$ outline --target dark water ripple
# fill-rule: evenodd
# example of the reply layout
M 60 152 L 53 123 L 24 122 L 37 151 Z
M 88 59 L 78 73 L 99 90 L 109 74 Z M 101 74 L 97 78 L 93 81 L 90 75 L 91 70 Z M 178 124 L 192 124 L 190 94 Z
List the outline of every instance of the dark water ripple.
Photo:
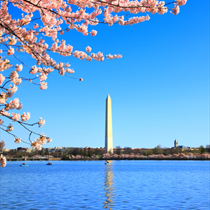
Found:
M 35 162 L 26 162 L 30 167 L 20 167 L 20 162 L 9 162 L 6 168 L 0 168 L 0 209 L 20 209 L 33 210 L 48 209 L 52 210 L 87 209 L 108 209 L 117 210 L 121 209 L 150 210 L 165 209 L 174 210 L 183 209 L 210 210 L 210 203 L 209 199 L 210 195 L 209 190 L 210 161 L 114 161 L 106 165 L 101 161 L 54 161 L 52 166 L 46 166 L 46 162 Z

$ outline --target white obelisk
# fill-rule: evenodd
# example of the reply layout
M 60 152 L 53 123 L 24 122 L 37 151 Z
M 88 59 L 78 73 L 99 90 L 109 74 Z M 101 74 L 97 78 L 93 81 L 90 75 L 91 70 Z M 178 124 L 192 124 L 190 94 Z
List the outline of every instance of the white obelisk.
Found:
M 105 153 L 113 153 L 113 144 L 112 127 L 112 116 L 111 103 L 111 99 L 109 95 L 108 94 L 106 101 L 106 114 L 105 131 Z

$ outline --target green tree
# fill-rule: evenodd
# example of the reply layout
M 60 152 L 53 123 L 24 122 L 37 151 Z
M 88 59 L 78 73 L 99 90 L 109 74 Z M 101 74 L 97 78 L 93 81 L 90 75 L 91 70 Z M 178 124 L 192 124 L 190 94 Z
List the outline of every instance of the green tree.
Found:
M 43 148 L 42 147 L 41 155 L 44 156 L 45 154 L 45 152 Z
M 156 146 L 153 150 L 153 153 L 156 154 L 162 154 L 163 152 L 163 148 L 162 150 L 161 145 Z
M 34 151 L 33 152 L 34 155 L 38 155 L 38 152 L 40 152 L 36 150 Z
M 172 153 L 175 154 L 181 153 L 182 151 L 182 149 L 180 147 L 176 147 L 178 148 L 173 149 Z
M 83 153 L 83 149 L 82 148 L 78 150 L 78 155 L 82 155 Z
M 69 160 L 69 158 L 64 152 L 62 155 L 62 160 Z
M 132 148 L 130 147 L 125 147 L 124 150 L 124 154 L 131 154 L 132 152 Z
M 199 150 L 200 154 L 206 153 L 205 152 L 206 150 L 202 144 L 199 148 Z
M 67 152 L 68 155 L 72 155 L 73 149 L 69 148 Z
M 97 148 L 92 152 L 96 155 L 103 155 L 104 154 L 104 150 Z
M 145 154 L 143 155 L 148 156 L 149 155 L 153 155 L 153 150 L 151 149 L 147 150 L 145 150 Z
M 210 148 L 206 148 L 206 152 L 210 153 Z
M 86 157 L 87 155 L 88 157 L 88 152 L 87 154 L 86 150 L 83 150 L 82 152 L 82 156 Z
M 75 156 L 79 154 L 79 149 L 78 148 L 74 148 L 72 152 L 72 156 L 73 155 Z
M 122 154 L 121 153 L 121 147 L 120 146 L 116 146 L 115 154 L 116 153 L 118 155 Z
M 45 155 L 49 155 L 49 152 L 48 147 L 45 152 Z
M 88 149 L 88 156 L 91 157 L 93 156 L 93 152 L 89 147 Z
M 172 154 L 172 149 L 165 149 L 164 148 L 163 153 L 166 157 L 166 155 Z
M 16 155 L 17 158 L 22 158 L 23 156 L 24 155 L 20 152 L 19 151 Z

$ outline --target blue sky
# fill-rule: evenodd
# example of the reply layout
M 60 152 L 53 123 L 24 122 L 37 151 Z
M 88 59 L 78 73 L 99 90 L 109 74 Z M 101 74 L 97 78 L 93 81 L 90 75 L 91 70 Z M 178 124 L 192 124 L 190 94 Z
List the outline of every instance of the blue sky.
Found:
M 105 100 L 109 93 L 112 100 L 113 126 L 113 143 L 114 147 L 153 148 L 158 145 L 165 147 L 173 147 L 173 142 L 176 138 L 180 145 L 196 147 L 209 144 L 209 10 L 209 1 L 203 0 L 199 5 L 197 1 L 188 1 L 186 5 L 182 7 L 179 15 L 175 16 L 169 13 L 165 15 L 150 15 L 151 20 L 132 26 L 121 26 L 115 25 L 111 27 L 104 24 L 92 28 L 99 32 L 96 37 L 85 36 L 72 30 L 62 37 L 76 49 L 84 50 L 89 45 L 94 53 L 100 51 L 106 54 L 123 54 L 122 59 L 114 60 L 107 60 L 103 62 L 91 61 L 81 61 L 72 57 L 61 57 L 53 55 L 57 61 L 69 62 L 75 71 L 74 77 L 84 78 L 83 82 L 65 77 L 61 77 L 55 72 L 48 77 L 48 90 L 42 91 L 36 86 L 26 83 L 22 84 L 19 88 L 17 95 L 23 103 L 23 111 L 29 111 L 31 115 L 31 123 L 36 121 L 41 117 L 47 121 L 41 129 L 33 128 L 37 131 L 42 132 L 53 138 L 52 142 L 44 147 L 66 146 L 73 147 L 104 147 L 105 135 Z M 7 148 L 15 148 L 19 146 L 27 147 L 25 143 L 15 144 L 12 137 L 1 131 L 1 139 L 5 140 Z M 15 125 L 14 133 L 18 134 L 24 140 L 28 140 L 28 133 Z M 31 66 L 36 63 L 21 53 L 20 58 Z

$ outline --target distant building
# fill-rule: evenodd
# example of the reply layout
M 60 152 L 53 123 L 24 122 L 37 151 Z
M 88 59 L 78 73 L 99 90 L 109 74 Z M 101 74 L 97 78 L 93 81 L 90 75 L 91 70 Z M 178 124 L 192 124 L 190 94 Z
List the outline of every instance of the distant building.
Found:
M 175 139 L 174 144 L 174 148 L 177 148 L 178 147 L 178 143 L 177 139 Z
M 27 150 L 27 148 L 22 147 L 18 147 L 17 150 L 18 151 L 22 152 Z
M 10 149 L 10 152 L 16 152 L 18 150 L 16 149 Z
M 49 152 L 55 152 L 57 150 L 53 148 L 51 150 L 49 147 Z
M 62 147 L 54 147 L 58 150 L 62 150 L 64 148 Z
M 206 148 L 210 148 L 210 145 L 206 145 Z
M 4 152 L 9 152 L 10 150 L 11 149 L 4 148 L 3 147 L 1 151 Z
M 31 148 L 27 148 L 26 152 L 31 153 L 33 149 Z

